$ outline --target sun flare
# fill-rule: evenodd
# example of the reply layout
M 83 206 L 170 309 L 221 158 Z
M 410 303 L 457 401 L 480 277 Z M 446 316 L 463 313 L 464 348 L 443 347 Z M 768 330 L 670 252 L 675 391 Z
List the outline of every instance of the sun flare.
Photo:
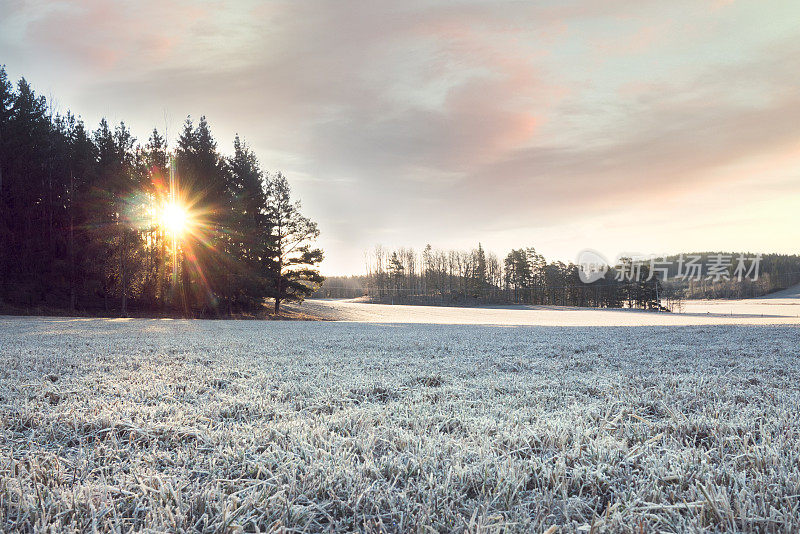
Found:
M 173 202 L 165 204 L 162 212 L 161 223 L 166 230 L 179 236 L 185 232 L 188 222 L 188 213 L 186 209 L 178 203 Z

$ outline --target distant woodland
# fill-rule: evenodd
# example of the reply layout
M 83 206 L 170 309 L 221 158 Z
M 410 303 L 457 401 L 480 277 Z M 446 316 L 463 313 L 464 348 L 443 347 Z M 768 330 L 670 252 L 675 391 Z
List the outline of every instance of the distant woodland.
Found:
M 686 298 L 742 298 L 759 296 L 800 283 L 800 256 L 769 254 L 761 256 L 757 280 L 750 276 L 738 281 L 732 264 L 727 274 L 729 279 L 707 280 L 705 274 L 698 280 L 676 280 L 678 256 L 663 258 L 672 266 L 667 274 L 654 272 L 651 278 L 648 264 L 642 265 L 638 280 L 622 276 L 621 266 L 611 266 L 603 278 L 589 284 L 580 281 L 579 267 L 573 263 L 549 262 L 532 247 L 511 250 L 503 259 L 484 251 L 480 243 L 476 249 L 466 251 L 433 249 L 429 244 L 421 253 L 409 248 L 390 250 L 380 246 L 366 254 L 368 275 L 330 278 L 313 295 L 320 298 L 349 298 L 364 297 L 377 302 L 432 304 L 509 303 L 618 308 L 625 307 L 645 309 L 675 309 Z M 695 253 L 706 265 L 716 253 Z
M 651 277 L 645 264 L 638 281 L 619 276 L 619 266 L 612 266 L 603 278 L 587 285 L 580 280 L 578 265 L 548 261 L 532 247 L 510 250 L 502 259 L 478 246 L 469 251 L 378 247 L 367 255 L 367 275 L 330 278 L 325 284 L 317 268 L 323 252 L 313 244 L 320 233 L 315 223 L 301 214 L 283 174 L 264 172 L 255 154 L 237 135 L 230 156 L 221 153 L 205 118 L 186 120 L 174 146 L 168 146 L 164 135 L 154 128 L 144 143 L 138 142 L 124 122 L 111 126 L 104 118 L 92 132 L 72 112 L 59 113 L 23 79 L 13 86 L 0 66 L 0 309 L 31 311 L 55 309 L 77 312 L 125 314 L 132 312 L 211 316 L 257 311 L 269 300 L 279 313 L 281 302 L 308 297 L 364 297 L 377 302 L 428 303 L 446 304 L 495 303 L 671 309 L 687 298 L 739 298 L 759 296 L 800 283 L 800 256 L 770 254 L 762 256 L 757 279 L 675 279 L 676 272 Z M 701 253 L 703 263 L 715 253 Z
M 0 68 L 0 307 L 33 311 L 40 308 L 104 313 L 157 312 L 194 316 L 210 316 L 257 310 L 270 298 L 278 312 L 282 301 L 300 299 L 313 292 L 323 279 L 316 269 L 323 252 L 312 245 L 319 232 L 315 223 L 301 214 L 283 174 L 263 172 L 254 152 L 237 136 L 230 156 L 222 155 L 204 117 L 195 123 L 188 117 L 174 147 L 169 147 L 163 134 L 154 129 L 145 143 L 139 143 L 123 121 L 113 127 L 104 118 L 93 132 L 71 113 L 58 113 L 23 79 L 13 86 L 4 68 Z

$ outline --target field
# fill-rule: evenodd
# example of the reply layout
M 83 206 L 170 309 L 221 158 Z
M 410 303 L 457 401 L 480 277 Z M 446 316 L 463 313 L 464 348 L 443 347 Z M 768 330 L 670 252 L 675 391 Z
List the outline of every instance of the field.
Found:
M 620 532 L 710 530 L 793 532 L 800 526 L 800 328 L 766 324 L 767 319 L 717 318 L 695 314 L 695 326 L 506 326 L 480 325 L 340 322 L 128 320 L 0 317 L 0 523 L 2 530 L 117 531 L 364 531 Z
M 656 313 L 640 310 L 518 305 L 502 306 L 456 307 L 405 305 L 378 305 L 361 302 L 357 299 L 347 300 L 312 300 L 291 308 L 293 312 L 329 320 L 380 323 L 437 324 L 528 326 L 661 326 L 720 325 L 749 324 L 754 325 L 787 324 L 800 325 L 800 298 L 785 299 L 754 299 L 715 301 L 685 301 L 680 312 L 670 313 Z

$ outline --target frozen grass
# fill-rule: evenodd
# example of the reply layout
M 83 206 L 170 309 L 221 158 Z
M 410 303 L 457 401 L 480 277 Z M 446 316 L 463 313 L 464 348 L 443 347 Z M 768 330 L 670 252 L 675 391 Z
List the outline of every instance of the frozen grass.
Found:
M 790 532 L 800 529 L 800 335 L 797 327 L 751 326 L 562 328 L 334 323 L 0 318 L 0 525 L 3 530 L 267 531 L 284 526 L 296 531 L 480 531 L 617 532 L 711 530 Z

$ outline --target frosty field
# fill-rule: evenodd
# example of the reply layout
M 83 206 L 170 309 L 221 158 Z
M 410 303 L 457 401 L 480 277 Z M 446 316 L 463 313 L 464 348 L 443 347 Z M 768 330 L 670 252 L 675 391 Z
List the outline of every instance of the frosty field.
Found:
M 648 311 L 631 309 L 607 309 L 553 306 L 502 305 L 496 306 L 456 307 L 409 305 L 384 305 L 361 302 L 357 299 L 347 300 L 310 300 L 292 308 L 299 312 L 331 320 L 379 323 L 498 325 L 515 326 L 676 326 L 749 324 L 753 325 L 792 324 L 800 326 L 800 298 L 788 299 L 751 299 L 716 301 L 709 300 L 685 301 L 682 311 L 673 313 L 656 313 Z
M 477 531 L 617 532 L 711 530 L 794 532 L 800 528 L 800 330 L 795 326 L 743 325 L 568 327 L 330 322 L 122 320 L 0 317 L 0 525 L 2 530 L 251 531 Z

